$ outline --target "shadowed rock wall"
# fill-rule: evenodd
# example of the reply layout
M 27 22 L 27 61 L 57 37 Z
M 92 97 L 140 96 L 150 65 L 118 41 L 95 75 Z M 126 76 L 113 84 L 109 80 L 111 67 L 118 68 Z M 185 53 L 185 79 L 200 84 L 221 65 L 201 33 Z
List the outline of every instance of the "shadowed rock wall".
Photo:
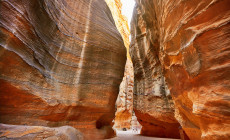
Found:
M 230 139 L 230 109 L 229 95 L 230 89 L 230 42 L 229 38 L 230 28 L 230 0 L 208 0 L 202 1 L 198 0 L 188 1 L 174 0 L 176 1 L 163 0 L 151 0 L 147 1 L 143 0 L 136 0 L 137 4 L 134 12 L 131 30 L 132 38 L 130 50 L 132 61 L 134 65 L 134 74 L 135 78 L 134 85 L 134 109 L 137 117 L 142 126 L 142 134 L 164 137 L 178 137 L 178 132 L 176 120 L 179 122 L 183 129 L 190 139 Z
M 56 1 L 44 0 L 2 0 L 0 3 L 0 99 L 0 122 L 8 124 L 42 125 L 50 127 L 68 125 L 72 126 L 83 132 L 86 137 L 103 138 L 114 135 L 111 126 L 111 122 L 114 117 L 114 106 L 119 90 L 119 85 L 123 77 L 126 58 L 126 53 L 122 38 L 117 29 L 114 22 L 109 9 L 103 0 L 60 0 Z

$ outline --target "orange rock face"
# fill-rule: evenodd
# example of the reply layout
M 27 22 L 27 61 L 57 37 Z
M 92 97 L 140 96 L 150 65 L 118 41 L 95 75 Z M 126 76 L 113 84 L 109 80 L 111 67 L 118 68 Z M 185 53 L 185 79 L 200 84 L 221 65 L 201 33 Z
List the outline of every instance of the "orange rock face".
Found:
M 127 50 L 127 59 L 125 67 L 125 71 L 123 79 L 121 85 L 120 83 L 120 88 L 118 98 L 116 102 L 116 114 L 114 127 L 118 129 L 126 128 L 130 128 L 131 124 L 133 107 L 133 83 L 134 79 L 133 70 L 133 65 L 130 56 L 129 51 L 129 47 L 130 43 L 129 38 L 130 33 L 127 18 L 121 13 L 122 4 L 120 0 L 105 0 L 111 11 L 117 27 L 124 41 L 124 44 Z
M 119 85 L 124 74 L 124 70 L 126 59 L 126 52 L 122 38 L 116 27 L 110 11 L 108 7 L 104 1 L 94 0 L 74 1 L 76 0 L 61 0 L 57 1 L 43 0 L 45 1 L 36 0 L 28 1 L 24 0 L 16 1 L 11 0 L 7 1 L 0 1 L 0 87 L 0 123 L 11 124 L 39 125 L 53 127 L 68 125 L 72 126 L 83 132 L 85 138 L 92 138 L 97 139 L 110 137 L 114 134 L 112 129 L 111 123 L 114 118 L 115 107 L 115 103 L 119 90 Z
M 132 38 L 130 50 L 135 72 L 134 93 L 136 94 L 134 100 L 134 109 L 139 120 L 143 120 L 143 134 L 147 131 L 156 131 L 151 129 L 149 123 L 161 128 L 157 129 L 162 134 L 166 133 L 165 130 L 175 122 L 174 115 L 188 137 L 193 140 L 204 139 L 210 140 L 217 139 L 226 140 L 230 138 L 230 103 L 229 99 L 230 85 L 230 42 L 229 38 L 230 28 L 230 0 L 210 0 L 202 1 L 198 0 L 190 1 L 182 1 L 178 0 L 172 1 L 165 1 L 151 0 L 147 1 L 141 0 L 137 0 L 137 4 L 132 21 L 133 25 L 131 30 Z M 174 108 L 173 101 L 175 105 L 175 116 L 174 113 Z M 177 134 L 176 124 L 174 129 Z M 172 137 L 173 134 L 169 134 L 168 137 Z

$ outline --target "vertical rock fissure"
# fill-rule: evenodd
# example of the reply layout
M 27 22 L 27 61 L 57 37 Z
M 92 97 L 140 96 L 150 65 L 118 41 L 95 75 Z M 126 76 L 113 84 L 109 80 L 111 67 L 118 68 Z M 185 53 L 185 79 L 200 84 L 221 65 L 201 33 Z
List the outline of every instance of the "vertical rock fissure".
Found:
M 130 10 L 128 9 L 122 9 L 127 5 L 122 5 L 127 3 L 121 0 L 105 0 L 111 11 L 117 28 L 121 35 L 123 39 L 124 44 L 126 48 L 127 53 L 126 58 L 127 58 L 125 68 L 124 76 L 122 81 L 120 84 L 119 92 L 117 100 L 115 105 L 117 110 L 116 109 L 115 117 L 114 122 L 115 120 L 114 127 L 116 129 L 121 130 L 124 128 L 128 129 L 131 128 L 132 117 L 133 113 L 133 85 L 133 65 L 130 57 L 129 50 L 130 41 L 129 39 L 130 33 L 128 19 L 129 19 L 128 15 L 122 12 L 124 10 Z

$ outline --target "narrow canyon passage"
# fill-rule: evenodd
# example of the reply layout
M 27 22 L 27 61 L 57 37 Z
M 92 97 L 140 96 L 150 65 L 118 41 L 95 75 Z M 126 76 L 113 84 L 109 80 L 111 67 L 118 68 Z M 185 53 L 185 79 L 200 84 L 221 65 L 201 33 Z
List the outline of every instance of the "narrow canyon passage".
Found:
M 230 28 L 230 0 L 224 0 L 108 0 L 0 0 L 0 140 L 44 140 L 98 140 L 102 139 L 121 140 L 131 139 L 144 140 L 169 140 L 173 139 L 192 140 L 230 140 Z M 125 15 L 131 13 L 132 17 Z

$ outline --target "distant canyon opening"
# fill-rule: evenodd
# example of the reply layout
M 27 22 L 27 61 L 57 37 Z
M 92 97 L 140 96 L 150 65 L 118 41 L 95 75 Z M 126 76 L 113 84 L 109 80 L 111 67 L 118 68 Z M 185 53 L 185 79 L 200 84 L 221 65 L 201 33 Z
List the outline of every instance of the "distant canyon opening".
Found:
M 108 4 L 110 8 L 117 27 L 124 41 L 125 46 L 127 50 L 127 58 L 123 80 L 121 84 L 116 106 L 117 110 L 115 115 L 114 128 L 121 130 L 127 128 L 135 127 L 134 122 L 141 127 L 141 135 L 165 138 L 180 138 L 184 140 L 213 139 L 230 139 L 229 122 L 225 120 L 229 117 L 226 110 L 229 106 L 228 96 L 230 79 L 223 76 L 229 75 L 229 57 L 224 56 L 230 56 L 226 48 L 229 48 L 229 37 L 225 34 L 229 33 L 230 14 L 229 0 L 205 1 L 169 1 L 147 0 L 135 0 L 136 4 L 133 13 L 132 23 L 123 16 L 122 8 L 132 4 L 127 0 L 121 5 L 122 0 L 110 0 L 115 3 L 113 8 Z M 222 128 L 220 124 L 225 125 Z M 132 37 L 128 38 L 131 33 Z
M 129 52 L 130 40 L 131 42 L 130 28 L 133 10 L 133 9 L 135 5 L 135 0 L 106 0 L 106 2 L 110 9 L 117 28 L 121 35 L 125 45 L 127 53 L 127 58 L 125 67 L 124 76 L 120 85 L 119 89 L 119 93 L 116 101 L 115 108 L 116 112 L 115 113 L 115 118 L 113 121 L 114 125 L 113 126 L 114 129 L 120 131 L 132 131 L 138 133 L 140 132 L 141 126 L 137 120 L 137 119 L 133 110 L 133 95 L 134 77 L 134 73 L 132 61 Z

